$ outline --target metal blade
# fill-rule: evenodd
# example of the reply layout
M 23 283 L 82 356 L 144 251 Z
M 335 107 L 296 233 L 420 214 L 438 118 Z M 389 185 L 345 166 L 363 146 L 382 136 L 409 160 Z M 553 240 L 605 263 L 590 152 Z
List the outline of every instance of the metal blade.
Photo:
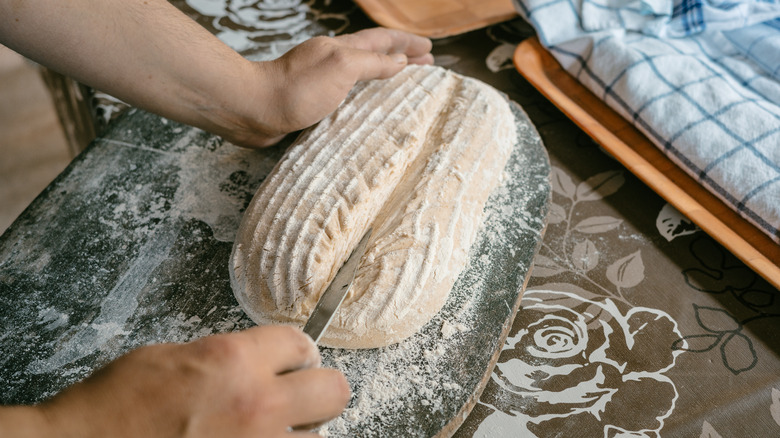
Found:
M 332 319 L 336 311 L 345 297 L 355 277 L 360 260 L 365 252 L 372 230 L 370 227 L 344 264 L 343 264 L 330 284 L 321 296 L 314 310 L 310 316 L 303 330 L 306 333 L 317 343 Z

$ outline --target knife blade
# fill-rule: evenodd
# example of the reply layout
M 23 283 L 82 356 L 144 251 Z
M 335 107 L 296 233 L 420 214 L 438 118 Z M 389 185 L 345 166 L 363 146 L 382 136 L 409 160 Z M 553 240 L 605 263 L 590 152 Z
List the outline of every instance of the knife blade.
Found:
M 307 334 L 317 343 L 332 319 L 335 313 L 347 294 L 355 277 L 360 260 L 365 252 L 370 237 L 373 229 L 369 228 L 335 276 L 320 298 L 312 313 L 304 326 L 303 331 Z

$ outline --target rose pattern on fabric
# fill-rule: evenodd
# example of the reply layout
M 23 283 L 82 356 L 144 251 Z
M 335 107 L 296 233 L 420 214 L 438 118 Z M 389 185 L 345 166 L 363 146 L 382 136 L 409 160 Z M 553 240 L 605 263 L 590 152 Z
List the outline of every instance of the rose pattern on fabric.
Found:
M 483 402 L 495 410 L 481 424 L 475 436 L 540 436 L 545 431 L 555 431 L 557 436 L 600 437 L 657 437 L 666 419 L 673 411 L 678 394 L 675 384 L 663 374 L 672 368 L 681 351 L 671 349 L 670 345 L 681 336 L 677 324 L 667 313 L 656 309 L 628 306 L 617 301 L 583 291 L 576 293 L 545 289 L 526 291 L 521 310 L 500 356 Z M 561 289 L 579 289 L 571 284 Z
M 356 10 L 354 3 L 345 1 L 323 2 L 312 0 L 176 0 L 171 2 L 182 10 L 232 48 L 251 60 L 259 61 L 277 58 L 293 47 L 310 38 L 319 35 L 334 35 L 342 32 L 350 23 L 348 15 Z M 330 12 L 323 12 L 327 5 Z

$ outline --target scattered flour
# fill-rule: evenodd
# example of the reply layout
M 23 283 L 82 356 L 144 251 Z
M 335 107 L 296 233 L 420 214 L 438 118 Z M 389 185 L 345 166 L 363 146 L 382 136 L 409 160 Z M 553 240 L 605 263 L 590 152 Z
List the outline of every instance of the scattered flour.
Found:
M 542 185 L 543 190 L 537 191 L 536 179 L 520 176 L 538 173 L 541 180 L 547 177 L 523 153 L 510 160 L 505 183 L 495 190 L 486 208 L 485 222 L 470 256 L 470 262 L 453 289 L 447 304 L 422 330 L 402 343 L 380 349 L 368 350 L 323 349 L 323 366 L 337 368 L 345 374 L 353 389 L 353 398 L 343 415 L 320 428 L 317 432 L 327 437 L 434 436 L 451 420 L 462 421 L 468 413 L 458 410 L 475 397 L 480 370 L 476 369 L 481 363 L 468 355 L 486 341 L 479 337 L 486 329 L 481 326 L 487 309 L 504 308 L 509 316 L 516 293 L 527 273 L 533 253 L 528 256 L 528 245 L 535 246 L 540 241 L 545 222 L 543 215 L 534 214 L 534 197 L 541 196 L 544 203 L 549 202 L 549 185 Z M 535 138 L 538 134 L 522 131 L 533 129 L 519 125 L 521 138 Z M 501 269 L 510 269 L 519 275 L 510 281 L 512 274 Z M 499 341 L 498 336 L 492 335 L 491 340 Z M 497 282 L 492 281 L 498 276 L 503 277 Z
M 443 338 L 447 339 L 458 333 L 469 331 L 470 329 L 468 326 L 462 323 L 457 323 L 453 324 L 448 321 L 444 321 L 442 325 L 441 332 Z

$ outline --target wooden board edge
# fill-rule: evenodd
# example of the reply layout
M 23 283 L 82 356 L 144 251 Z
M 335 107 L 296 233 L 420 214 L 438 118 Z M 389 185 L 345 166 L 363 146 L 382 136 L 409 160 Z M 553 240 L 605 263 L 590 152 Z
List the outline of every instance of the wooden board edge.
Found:
M 466 419 L 478 402 L 492 375 L 509 333 L 514 325 L 514 321 L 520 308 L 521 303 L 528 284 L 533 273 L 533 262 L 530 268 L 529 268 L 520 290 L 509 314 L 500 332 L 498 341 L 498 348 L 493 352 L 486 370 L 468 401 L 463 405 L 459 411 L 442 429 L 434 438 L 447 438 L 452 437 L 465 422 Z M 545 235 L 547 226 L 547 221 L 545 218 L 545 223 L 534 251 L 534 255 L 538 253 Z
M 595 141 L 648 186 L 775 287 L 780 289 L 780 246 L 764 233 L 737 213 L 687 174 L 668 158 L 640 132 L 568 74 L 535 37 L 520 43 L 514 52 L 513 61 L 516 69 L 538 90 Z M 628 136 L 635 140 L 631 147 L 622 139 Z M 664 170 L 658 169 L 661 162 Z M 604 125 L 610 125 L 614 129 L 609 129 Z
M 401 19 L 386 7 L 384 0 L 355 0 L 355 2 L 366 14 L 372 20 L 381 26 L 398 30 L 401 30 L 422 36 L 434 39 L 440 39 L 457 35 L 482 28 L 515 18 L 517 14 L 513 7 L 511 1 L 506 1 L 509 7 L 504 13 L 503 11 L 488 18 L 471 21 L 453 22 L 446 26 L 430 27 L 423 27 L 411 22 Z

